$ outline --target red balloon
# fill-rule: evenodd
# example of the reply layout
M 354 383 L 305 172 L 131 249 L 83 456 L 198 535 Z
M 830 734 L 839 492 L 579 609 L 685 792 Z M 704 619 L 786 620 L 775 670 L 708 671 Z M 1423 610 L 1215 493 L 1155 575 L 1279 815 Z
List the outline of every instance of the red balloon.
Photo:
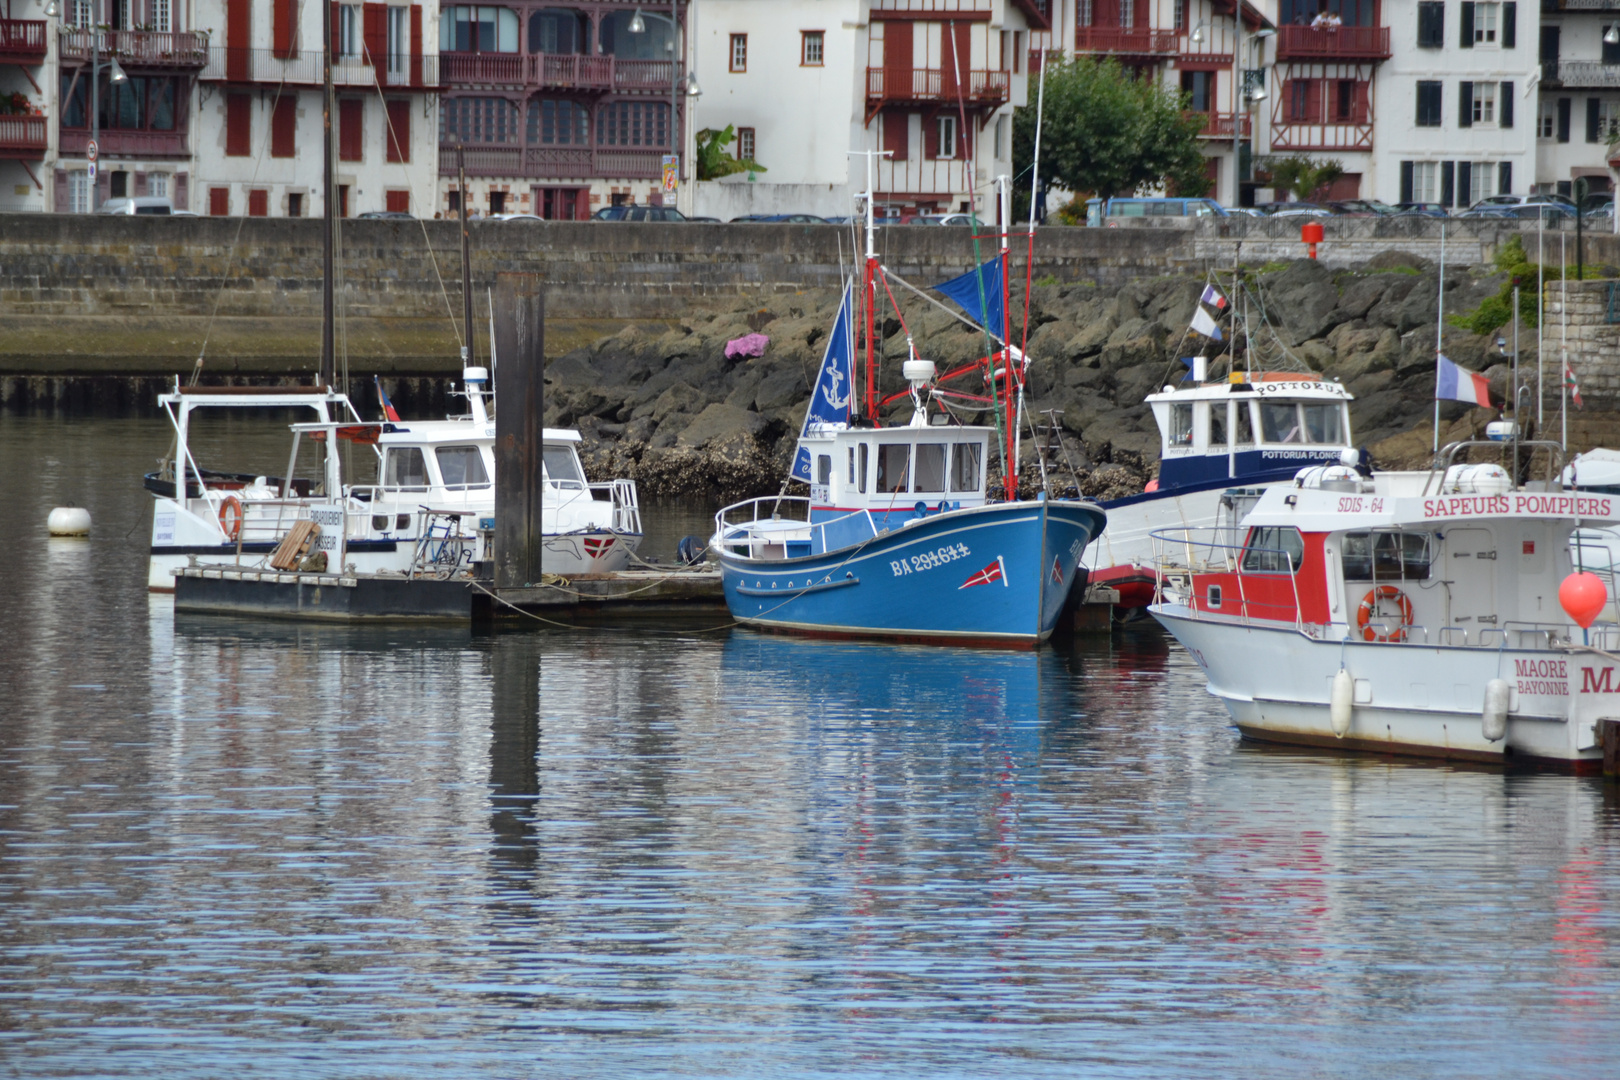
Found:
M 1559 603 L 1575 622 L 1584 629 L 1589 628 L 1603 608 L 1608 599 L 1606 586 L 1598 575 L 1588 572 L 1573 573 L 1565 578 L 1559 588 Z

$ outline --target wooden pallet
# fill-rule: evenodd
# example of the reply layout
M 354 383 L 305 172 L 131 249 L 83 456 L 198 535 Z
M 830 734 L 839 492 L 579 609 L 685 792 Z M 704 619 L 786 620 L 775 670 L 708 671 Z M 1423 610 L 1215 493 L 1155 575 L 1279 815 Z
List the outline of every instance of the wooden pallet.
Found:
M 310 520 L 298 520 L 282 539 L 268 561 L 272 568 L 283 571 L 295 570 L 300 561 L 320 535 L 321 530 L 318 524 Z

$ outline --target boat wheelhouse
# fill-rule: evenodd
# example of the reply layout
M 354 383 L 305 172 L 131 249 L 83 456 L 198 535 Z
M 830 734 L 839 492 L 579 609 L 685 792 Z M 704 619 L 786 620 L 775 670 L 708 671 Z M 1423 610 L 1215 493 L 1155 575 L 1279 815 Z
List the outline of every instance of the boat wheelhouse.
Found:
M 1581 526 L 1609 526 L 1620 519 L 1620 497 L 1567 490 L 1555 479 L 1518 484 L 1496 464 L 1452 464 L 1461 450 L 1500 443 L 1459 443 L 1447 448 L 1433 471 L 1365 475 L 1346 465 L 1304 468 L 1292 483 L 1264 490 L 1238 529 L 1164 529 L 1154 534 L 1162 593 L 1150 611 L 1187 648 L 1245 736 L 1261 740 L 1499 762 L 1534 758 L 1587 769 L 1602 759 L 1595 720 L 1620 688 L 1620 666 L 1606 651 L 1620 646 L 1620 611 L 1611 585 L 1593 628 L 1585 630 L 1563 606 L 1569 581 L 1604 596 L 1603 580 L 1587 571 L 1597 553 L 1587 541 L 1570 542 Z M 1557 444 L 1517 444 L 1557 458 Z
M 1349 407 L 1352 396 L 1340 384 L 1312 374 L 1285 372 L 1240 374 L 1222 382 L 1204 381 L 1203 358 L 1198 358 L 1189 385 L 1170 387 L 1146 397 L 1161 435 L 1158 479 L 1140 494 L 1105 502 L 1110 527 L 1086 555 L 1090 583 L 1119 589 L 1123 606 L 1142 607 L 1151 601 L 1155 582 L 1151 571 L 1153 530 L 1177 526 L 1215 527 L 1221 518 L 1228 488 L 1260 489 L 1290 481 L 1303 466 L 1338 462 L 1352 446 Z

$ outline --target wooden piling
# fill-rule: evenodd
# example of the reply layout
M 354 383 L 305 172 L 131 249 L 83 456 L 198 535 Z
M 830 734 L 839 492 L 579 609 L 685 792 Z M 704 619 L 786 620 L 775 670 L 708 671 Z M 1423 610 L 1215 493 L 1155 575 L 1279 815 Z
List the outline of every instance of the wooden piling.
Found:
M 1605 718 L 1598 721 L 1600 742 L 1603 750 L 1603 774 L 1609 777 L 1620 777 L 1620 719 Z
M 496 589 L 526 586 L 541 580 L 540 496 L 543 412 L 544 297 L 539 274 L 499 273 L 493 299 L 495 369 L 492 376 L 496 392 L 494 578 Z

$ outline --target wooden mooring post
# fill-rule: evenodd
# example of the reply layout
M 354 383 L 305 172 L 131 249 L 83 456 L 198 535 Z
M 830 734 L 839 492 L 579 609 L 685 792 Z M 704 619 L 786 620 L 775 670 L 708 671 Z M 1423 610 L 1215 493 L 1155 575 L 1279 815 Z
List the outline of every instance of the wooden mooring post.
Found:
M 540 275 L 520 273 L 499 273 L 493 299 L 495 369 L 492 375 L 496 393 L 494 575 L 495 589 L 520 588 L 541 580 L 541 469 L 543 413 L 544 299 Z
M 1598 735 L 1603 752 L 1603 772 L 1606 777 L 1620 778 L 1620 719 L 1604 718 L 1598 721 L 1599 727 Z

